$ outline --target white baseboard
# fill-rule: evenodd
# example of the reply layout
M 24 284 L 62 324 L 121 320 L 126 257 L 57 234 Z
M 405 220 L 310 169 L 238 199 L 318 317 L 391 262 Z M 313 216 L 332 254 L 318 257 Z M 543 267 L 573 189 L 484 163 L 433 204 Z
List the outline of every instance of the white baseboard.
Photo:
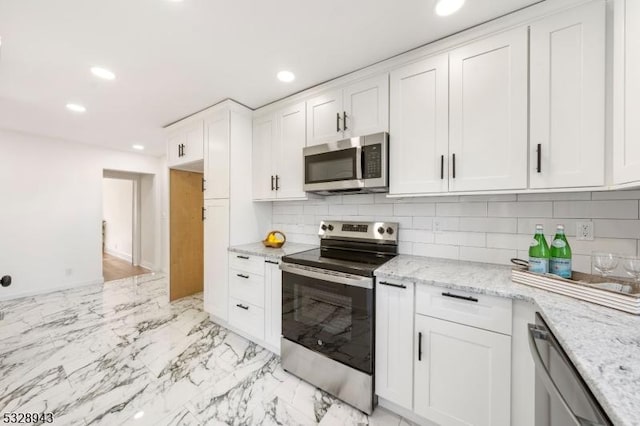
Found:
M 132 254 L 123 252 L 113 249 L 109 248 L 105 248 L 105 252 L 108 254 L 128 262 L 132 262 Z
M 16 299 L 25 297 L 29 297 L 46 294 L 58 291 L 67 290 L 80 287 L 92 285 L 103 284 L 104 282 L 103 276 L 92 280 L 84 281 L 73 283 L 69 283 L 48 288 L 39 290 L 21 292 L 8 295 L 4 295 L 0 290 L 0 301 Z M 11 285 L 16 285 L 15 283 Z
M 384 399 L 385 398 L 378 397 L 378 405 L 403 417 L 404 418 L 409 420 L 418 425 L 425 426 L 437 426 L 437 424 L 425 419 L 411 411 L 394 403 Z
M 144 268 L 151 270 L 149 271 L 154 271 L 155 269 L 155 268 L 154 264 L 150 262 L 142 261 L 140 265 L 138 265 Z

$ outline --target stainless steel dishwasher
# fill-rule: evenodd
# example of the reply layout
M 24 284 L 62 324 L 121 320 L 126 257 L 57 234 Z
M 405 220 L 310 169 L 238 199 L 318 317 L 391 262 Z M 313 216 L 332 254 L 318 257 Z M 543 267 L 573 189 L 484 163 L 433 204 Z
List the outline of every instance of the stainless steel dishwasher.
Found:
M 609 419 L 541 316 L 536 312 L 536 324 L 528 324 L 529 344 L 536 369 L 536 381 L 535 422 L 536 426 L 567 426 L 571 425 L 586 426 L 613 425 Z

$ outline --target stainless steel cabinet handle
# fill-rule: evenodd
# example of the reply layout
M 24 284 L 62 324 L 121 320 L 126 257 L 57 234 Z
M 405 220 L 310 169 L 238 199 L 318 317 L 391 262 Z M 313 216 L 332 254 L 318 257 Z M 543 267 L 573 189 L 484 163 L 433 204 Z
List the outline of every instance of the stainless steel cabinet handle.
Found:
M 441 155 L 441 160 L 440 164 L 441 168 L 441 180 L 445 179 L 444 178 L 444 155 Z
M 420 331 L 418 334 L 418 361 L 421 361 L 422 359 L 422 334 Z
M 275 189 L 276 191 L 280 189 L 279 182 L 279 175 L 276 175 L 275 178 Z
M 249 309 L 249 307 L 241 304 L 236 304 L 236 306 L 242 309 L 247 310 Z
M 274 183 L 274 177 L 272 174 L 271 179 L 271 189 L 272 191 L 275 190 Z
M 348 128 L 347 127 L 347 116 L 346 111 L 343 111 L 343 129 L 345 132 Z
M 444 292 L 440 295 L 447 297 L 464 300 L 467 301 L 476 302 L 480 301 L 478 299 L 470 296 L 464 296 L 453 294 L 448 292 Z
M 336 131 L 339 132 L 341 131 L 340 126 L 340 114 L 338 111 L 336 114 Z
M 391 283 L 384 281 L 380 281 L 379 284 L 393 287 L 405 289 L 407 288 L 406 285 L 402 284 L 397 284 Z
M 452 156 L 452 176 L 455 180 L 456 176 L 456 160 L 455 153 L 453 153 Z
M 541 160 L 542 150 L 542 146 L 541 144 L 537 144 L 537 165 L 536 169 L 537 173 L 541 173 Z

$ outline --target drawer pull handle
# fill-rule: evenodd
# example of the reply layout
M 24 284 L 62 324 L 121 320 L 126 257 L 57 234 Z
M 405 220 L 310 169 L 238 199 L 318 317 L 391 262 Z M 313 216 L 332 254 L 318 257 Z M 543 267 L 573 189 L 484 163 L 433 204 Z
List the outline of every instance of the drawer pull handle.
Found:
M 242 274 L 237 274 L 237 276 L 241 278 L 248 279 L 249 277 L 248 275 Z
M 275 265 L 279 265 L 279 262 L 275 261 L 267 260 L 265 260 L 265 263 L 273 264 Z
M 402 284 L 397 284 L 391 283 L 384 281 L 380 281 L 379 284 L 393 287 L 405 289 L 407 288 L 406 285 Z
M 236 306 L 242 309 L 247 310 L 249 309 L 249 307 L 241 304 L 236 304 Z
M 421 361 L 422 359 L 422 334 L 420 331 L 418 334 L 418 361 Z
M 480 301 L 476 298 L 469 296 L 464 296 L 453 294 L 448 292 L 444 292 L 443 291 L 442 296 L 454 298 L 469 301 L 473 302 L 477 302 Z
M 248 256 L 238 255 L 237 258 L 242 259 L 248 260 L 249 258 Z

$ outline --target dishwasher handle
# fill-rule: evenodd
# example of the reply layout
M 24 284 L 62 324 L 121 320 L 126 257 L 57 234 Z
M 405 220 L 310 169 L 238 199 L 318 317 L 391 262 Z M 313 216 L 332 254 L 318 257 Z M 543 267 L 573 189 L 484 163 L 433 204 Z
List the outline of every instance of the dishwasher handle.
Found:
M 549 332 L 543 327 L 533 324 L 528 324 L 528 337 L 529 345 L 533 360 L 536 368 L 536 372 L 548 392 L 551 396 L 555 396 L 562 405 L 571 418 L 574 425 L 579 426 L 598 426 L 598 425 L 575 414 L 553 380 L 548 369 L 544 363 L 541 355 L 535 340 L 543 340 L 555 347 L 555 343 L 549 337 Z

